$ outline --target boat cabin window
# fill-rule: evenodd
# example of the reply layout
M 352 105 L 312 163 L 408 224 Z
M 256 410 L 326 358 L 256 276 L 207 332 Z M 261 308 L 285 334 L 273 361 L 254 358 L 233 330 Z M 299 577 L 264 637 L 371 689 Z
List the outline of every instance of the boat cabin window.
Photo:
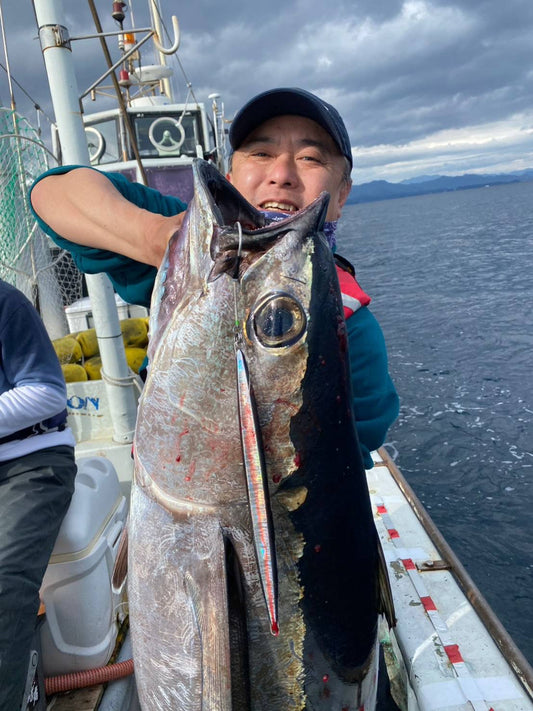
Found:
M 201 145 L 204 152 L 206 143 L 202 128 L 201 112 L 196 110 L 182 112 L 178 111 L 160 112 L 128 112 L 131 120 L 139 152 L 141 158 L 160 158 L 185 156 L 192 158 L 197 156 L 197 145 Z M 120 137 L 119 116 L 112 117 L 99 120 L 87 121 L 85 125 L 85 132 L 92 166 L 124 161 L 124 156 L 121 149 L 122 143 Z M 133 160 L 135 156 L 127 138 L 127 133 L 124 128 L 122 140 L 128 144 L 127 160 Z
M 140 154 L 142 158 L 158 158 L 182 156 L 195 157 L 197 144 L 205 145 L 202 134 L 200 118 L 200 113 L 196 111 L 188 111 L 184 112 L 171 112 L 163 114 L 143 113 L 131 114 Z
M 91 164 L 96 165 L 120 161 L 122 158 L 119 146 L 118 135 L 118 129 L 116 117 L 111 119 L 100 121 L 85 125 L 85 132 Z

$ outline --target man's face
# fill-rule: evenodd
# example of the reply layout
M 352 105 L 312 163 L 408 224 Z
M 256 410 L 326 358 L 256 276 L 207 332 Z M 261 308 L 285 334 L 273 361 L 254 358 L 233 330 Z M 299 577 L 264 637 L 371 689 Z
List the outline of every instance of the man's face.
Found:
M 253 205 L 259 209 L 284 212 L 292 212 L 304 208 L 325 190 L 331 195 L 326 219 L 330 222 L 339 218 L 351 186 L 344 178 L 345 161 L 333 140 L 325 130 L 312 120 L 294 115 L 283 115 L 266 121 L 253 131 L 234 153 L 231 173 L 227 177 L 237 190 Z

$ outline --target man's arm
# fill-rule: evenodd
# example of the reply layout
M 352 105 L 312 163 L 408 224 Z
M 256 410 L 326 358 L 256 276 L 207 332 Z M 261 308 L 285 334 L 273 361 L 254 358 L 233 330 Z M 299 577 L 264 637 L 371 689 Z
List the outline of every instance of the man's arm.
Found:
M 57 356 L 39 316 L 30 302 L 16 289 L 0 281 L 0 359 L 1 363 L 0 386 L 0 436 L 4 436 L 51 417 L 66 409 L 66 387 Z
M 95 170 L 88 168 L 76 168 L 65 173 L 48 175 L 35 184 L 31 192 L 31 204 L 37 215 L 58 234 L 75 243 L 120 254 L 142 263 L 158 267 L 163 257 L 168 240 L 180 226 L 183 219 L 183 213 L 168 217 L 147 210 L 137 206 L 124 197 L 115 187 L 109 178 Z

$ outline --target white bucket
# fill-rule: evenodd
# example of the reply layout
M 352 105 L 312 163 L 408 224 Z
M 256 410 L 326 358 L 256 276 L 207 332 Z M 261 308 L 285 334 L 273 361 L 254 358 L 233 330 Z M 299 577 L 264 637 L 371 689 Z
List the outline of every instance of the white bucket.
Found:
M 84 457 L 77 460 L 78 470 L 73 498 L 60 530 L 41 588 L 41 596 L 46 608 L 46 619 L 41 630 L 41 642 L 44 674 L 50 676 L 94 668 L 107 663 L 113 650 L 117 632 L 117 609 L 121 601 L 111 590 L 111 578 L 119 540 L 126 520 L 127 502 L 122 494 L 117 474 L 111 462 L 106 457 Z

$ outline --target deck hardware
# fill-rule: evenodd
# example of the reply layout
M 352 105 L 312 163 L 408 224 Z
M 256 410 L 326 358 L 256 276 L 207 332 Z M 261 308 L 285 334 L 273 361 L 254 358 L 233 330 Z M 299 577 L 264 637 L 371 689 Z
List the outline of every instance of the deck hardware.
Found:
M 445 561 L 441 559 L 434 560 L 430 559 L 416 564 L 417 568 L 420 572 L 434 571 L 451 570 L 450 565 Z

